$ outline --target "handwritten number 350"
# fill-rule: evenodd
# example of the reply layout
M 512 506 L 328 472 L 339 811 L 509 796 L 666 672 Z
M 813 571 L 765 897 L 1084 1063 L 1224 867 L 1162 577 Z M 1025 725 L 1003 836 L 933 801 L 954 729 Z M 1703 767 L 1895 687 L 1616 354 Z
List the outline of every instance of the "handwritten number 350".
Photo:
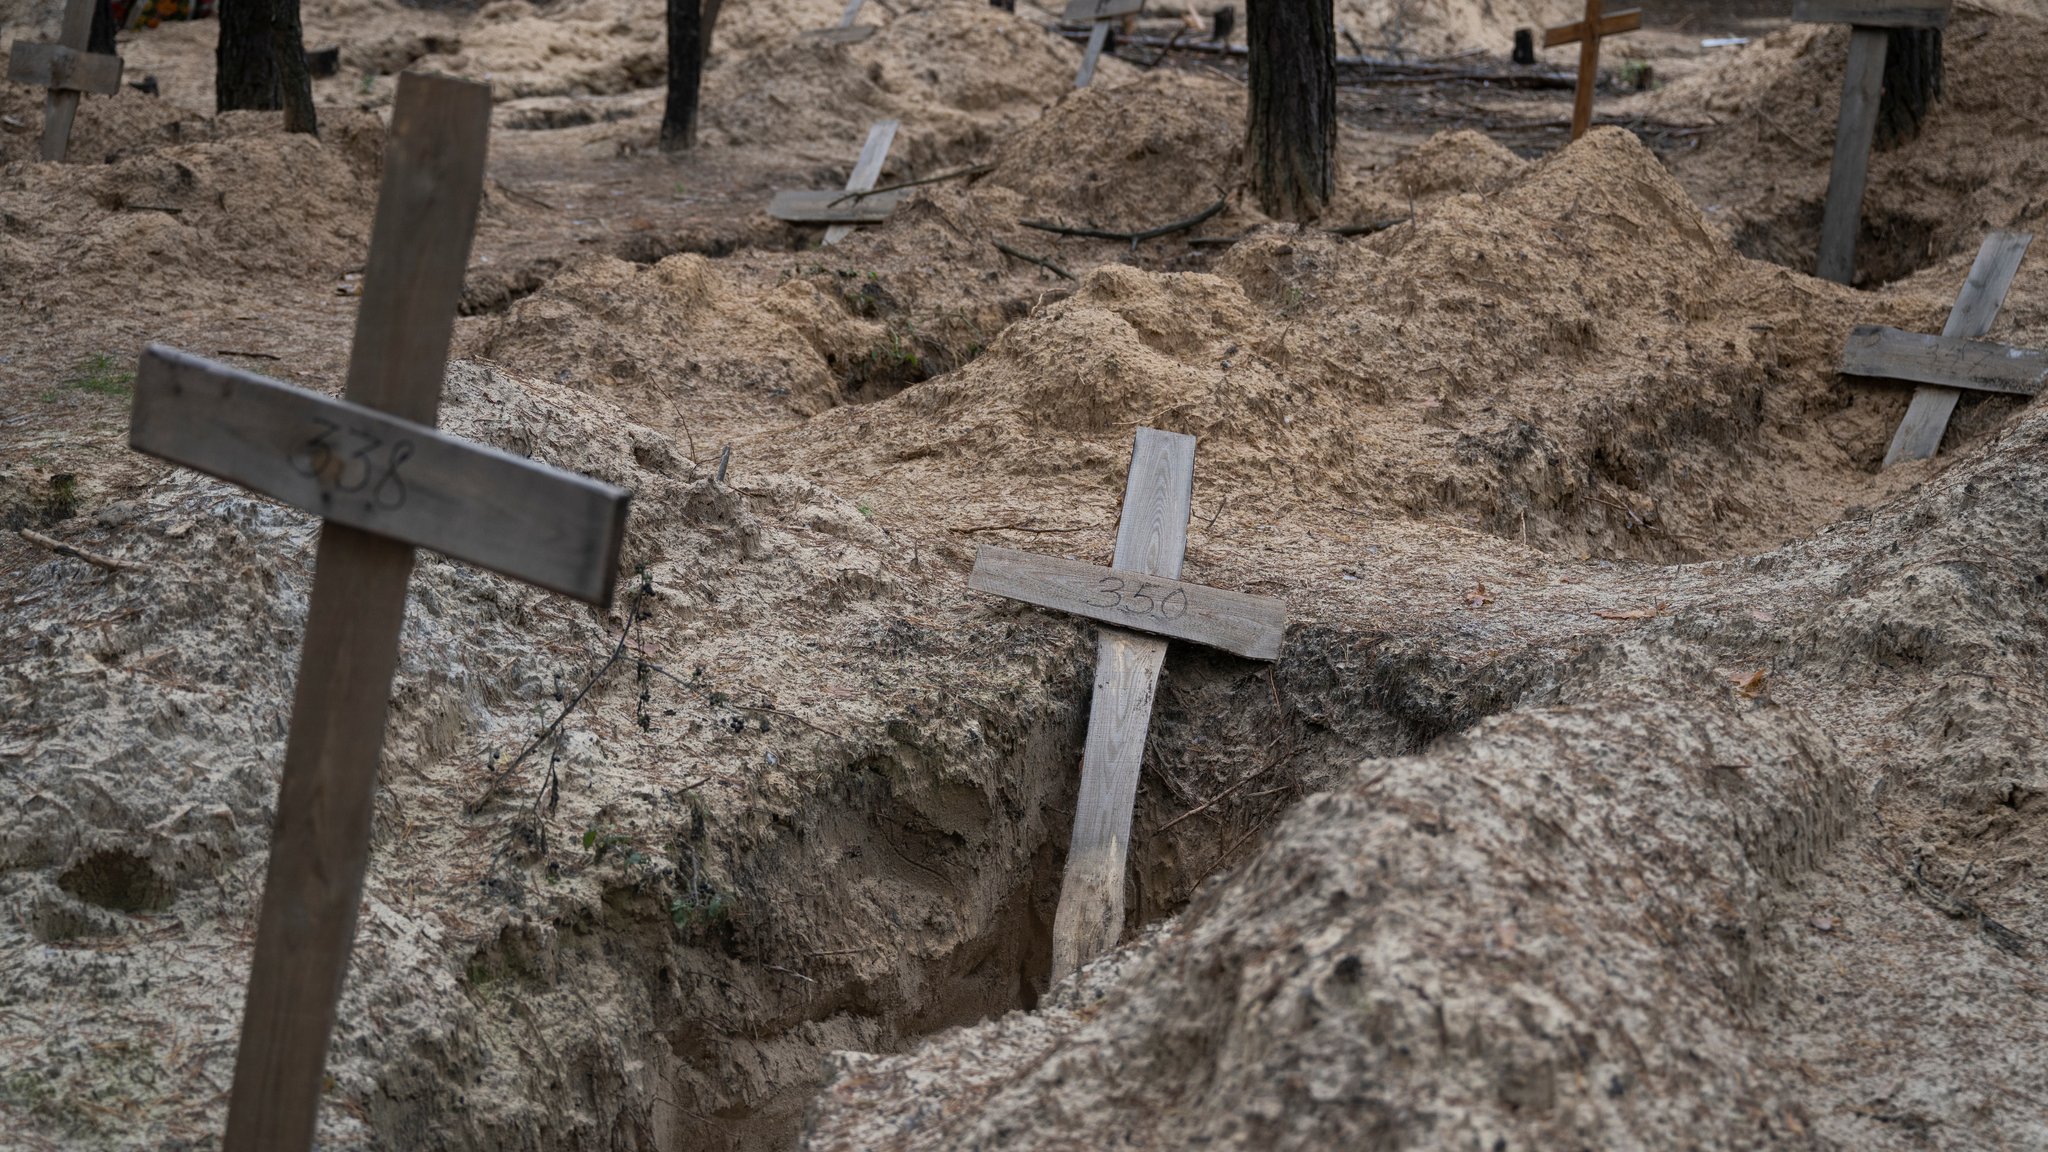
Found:
M 409 440 L 397 440 L 387 447 L 380 437 L 360 429 L 345 428 L 321 417 L 312 418 L 322 429 L 303 443 L 291 459 L 292 467 L 303 475 L 317 479 L 324 486 L 347 494 L 369 490 L 375 506 L 396 510 L 406 502 L 407 489 L 398 469 L 414 454 L 414 444 Z M 377 458 L 380 447 L 384 449 L 380 470 Z
M 1091 607 L 1117 610 L 1133 616 L 1154 616 L 1163 620 L 1177 619 L 1186 614 L 1187 596 L 1182 588 L 1173 588 L 1162 596 L 1157 595 L 1165 586 L 1140 581 L 1134 590 L 1128 590 L 1130 582 L 1119 576 L 1101 577 L 1095 595 L 1087 601 Z

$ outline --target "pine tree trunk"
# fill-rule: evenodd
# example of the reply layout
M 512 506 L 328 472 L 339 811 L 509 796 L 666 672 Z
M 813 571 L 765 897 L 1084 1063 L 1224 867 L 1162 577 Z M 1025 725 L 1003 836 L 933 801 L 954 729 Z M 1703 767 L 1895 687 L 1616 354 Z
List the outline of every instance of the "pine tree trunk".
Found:
M 111 14 L 110 0 L 96 0 L 87 47 L 89 53 L 113 55 L 117 53 L 115 36 L 116 30 Z
M 220 24 L 216 52 L 216 111 L 284 109 L 286 131 L 316 133 L 317 121 L 312 100 L 310 77 L 305 61 L 298 0 L 221 0 L 218 16 Z
M 1875 142 L 1877 149 L 1886 150 L 1915 138 L 1935 99 L 1941 95 L 1943 83 L 1942 30 L 1934 28 L 1889 28 Z
M 685 150 L 694 146 L 700 82 L 705 54 L 705 38 L 700 20 L 703 13 L 699 0 L 667 0 L 668 65 L 666 102 L 660 132 L 660 146 L 665 151 Z
M 1250 90 L 1246 142 L 1251 185 L 1264 213 L 1276 219 L 1304 222 L 1319 218 L 1334 191 L 1336 124 L 1335 70 L 1336 48 L 1333 0 L 1246 0 Z

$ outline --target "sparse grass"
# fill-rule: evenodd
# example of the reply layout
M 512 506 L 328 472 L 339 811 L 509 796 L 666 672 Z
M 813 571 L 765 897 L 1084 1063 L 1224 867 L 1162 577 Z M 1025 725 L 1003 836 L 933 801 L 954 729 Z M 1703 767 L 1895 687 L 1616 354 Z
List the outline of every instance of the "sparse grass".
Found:
M 120 362 L 107 354 L 101 353 L 90 357 L 79 365 L 75 375 L 63 381 L 63 387 L 104 396 L 125 398 L 131 395 L 134 373 L 121 369 Z M 53 394 L 45 393 L 45 399 L 53 398 Z

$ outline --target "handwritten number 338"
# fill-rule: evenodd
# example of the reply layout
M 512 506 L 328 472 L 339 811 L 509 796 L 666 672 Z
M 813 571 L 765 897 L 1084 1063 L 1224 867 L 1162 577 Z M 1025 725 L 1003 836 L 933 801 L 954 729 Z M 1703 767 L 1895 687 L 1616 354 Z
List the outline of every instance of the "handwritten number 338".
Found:
M 323 430 L 306 441 L 292 458 L 292 466 L 303 475 L 315 478 L 324 486 L 347 494 L 368 490 L 376 507 L 397 509 L 405 504 L 408 492 L 398 469 L 415 452 L 411 440 L 397 440 L 387 447 L 381 438 L 358 429 L 344 428 L 319 416 L 313 419 Z M 378 449 L 384 448 L 381 470 L 378 465 Z
M 1130 582 L 1119 576 L 1100 577 L 1095 595 L 1086 602 L 1092 607 L 1117 610 L 1135 616 L 1154 616 L 1163 620 L 1177 619 L 1186 614 L 1187 598 L 1184 589 L 1175 588 L 1159 596 L 1164 586 L 1140 581 L 1134 590 L 1128 590 Z

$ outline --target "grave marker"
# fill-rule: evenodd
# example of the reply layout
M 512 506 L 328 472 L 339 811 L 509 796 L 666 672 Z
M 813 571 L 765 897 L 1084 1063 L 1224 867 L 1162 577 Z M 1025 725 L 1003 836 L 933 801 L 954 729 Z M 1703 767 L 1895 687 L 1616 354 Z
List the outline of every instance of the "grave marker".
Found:
M 1978 340 L 1990 329 L 2031 239 L 2029 234 L 1994 232 L 1985 239 L 1940 337 L 1871 325 L 1856 326 L 1845 342 L 1841 373 L 1917 382 L 1910 406 L 1890 445 L 1883 466 L 1934 456 L 1962 389 L 2028 395 L 2039 394 L 2048 375 L 2048 353 Z
M 1084 616 L 1112 625 L 1099 630 L 1097 667 L 1079 796 L 1055 924 L 1052 979 L 1056 983 L 1116 943 L 1123 925 L 1126 854 L 1138 780 L 1156 683 L 1171 636 L 1259 659 L 1278 659 L 1285 623 L 1285 604 L 1279 600 L 1179 582 L 1191 504 L 1195 439 L 1142 427 L 1137 431 L 1111 568 L 995 547 L 980 548 L 969 582 L 970 588 Z
M 831 28 L 810 30 L 800 34 L 798 39 L 812 39 L 843 44 L 855 43 L 871 37 L 877 29 L 875 25 L 858 25 L 854 23 L 863 4 L 863 0 L 847 0 L 838 24 Z
M 777 191 L 767 211 L 771 217 L 789 222 L 830 224 L 821 243 L 833 245 L 848 236 L 855 225 L 884 222 L 906 193 L 901 189 L 869 195 L 855 195 L 871 191 L 879 177 L 900 122 L 891 119 L 872 125 L 862 150 L 843 191 L 795 190 Z
M 1089 86 L 1101 54 L 1106 44 L 1112 20 L 1141 13 L 1144 7 L 1144 0 L 1070 0 L 1061 19 L 1068 24 L 1092 23 L 1093 27 L 1075 83 L 1077 89 Z
M 1597 83 L 1599 44 L 1603 38 L 1635 30 L 1641 27 L 1640 9 L 1629 9 L 1602 16 L 1602 0 L 1586 0 L 1583 20 L 1579 22 L 1545 29 L 1544 47 L 1549 48 L 1575 42 L 1581 45 L 1571 127 L 1571 140 L 1577 141 L 1590 127 L 1595 87 Z
M 130 444 L 136 449 L 231 480 L 324 517 L 223 1147 L 226 1152 L 302 1152 L 312 1144 L 328 1046 L 347 966 L 368 856 L 373 792 L 416 543 L 603 606 L 609 602 L 629 496 L 620 490 L 435 431 L 448 348 L 480 201 L 491 106 L 488 85 L 405 72 L 399 81 L 343 402 L 159 347 L 146 350 L 137 375 Z
M 66 0 L 58 44 L 15 41 L 10 49 L 8 79 L 14 83 L 47 88 L 41 156 L 44 161 L 62 161 L 67 154 L 72 125 L 82 92 L 111 95 L 119 91 L 123 63 L 120 56 L 87 52 L 95 3 L 91 0 Z
M 1852 281 L 1855 246 L 1879 104 L 1889 28 L 1945 27 L 1949 12 L 1949 0 L 1795 0 L 1792 21 L 1808 23 L 1850 23 L 1851 36 L 1830 176 L 1824 207 L 1816 277 L 1845 284 Z

